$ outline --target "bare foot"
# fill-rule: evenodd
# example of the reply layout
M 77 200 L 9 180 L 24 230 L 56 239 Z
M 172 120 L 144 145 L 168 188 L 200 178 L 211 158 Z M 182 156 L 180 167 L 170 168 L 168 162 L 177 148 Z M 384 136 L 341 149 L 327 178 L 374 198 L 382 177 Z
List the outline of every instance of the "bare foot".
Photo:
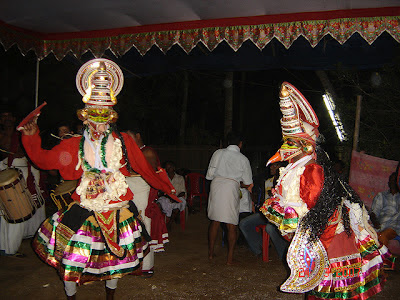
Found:
M 210 254 L 209 255 L 209 260 L 211 260 L 217 256 L 213 253 L 212 253 Z
M 230 260 L 229 262 L 228 260 L 226 264 L 228 265 L 228 266 L 240 264 L 240 262 L 236 260 Z

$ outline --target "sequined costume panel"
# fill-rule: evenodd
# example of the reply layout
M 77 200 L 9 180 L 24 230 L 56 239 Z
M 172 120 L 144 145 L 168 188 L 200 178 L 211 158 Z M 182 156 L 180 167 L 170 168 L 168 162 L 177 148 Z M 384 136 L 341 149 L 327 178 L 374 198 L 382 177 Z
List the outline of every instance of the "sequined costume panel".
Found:
M 310 242 L 308 229 L 302 227 L 302 218 L 315 204 L 323 187 L 324 176 L 322 168 L 316 164 L 309 164 L 297 172 L 292 169 L 292 179 L 284 181 L 284 176 L 290 176 L 290 173 L 284 171 L 280 174 L 282 178 L 275 189 L 274 197 L 267 200 L 261 210 L 268 219 L 275 224 L 286 238 L 293 238 L 286 257 L 291 270 L 291 274 L 281 287 L 282 292 L 301 293 L 309 292 L 309 299 L 366 299 L 381 291 L 385 282 L 383 263 L 390 264 L 393 258 L 385 246 L 379 248 L 376 233 L 369 224 L 369 216 L 364 206 L 344 199 L 330 219 L 321 237 L 314 242 Z M 344 230 L 341 210 L 348 211 L 351 233 L 349 237 Z M 298 192 L 299 198 L 307 207 L 306 213 L 301 215 L 294 191 Z M 294 179 L 297 175 L 300 179 L 299 185 Z
M 323 171 L 322 167 L 315 163 L 312 163 L 303 167 L 291 169 L 286 168 L 281 171 L 281 175 L 278 184 L 274 190 L 274 196 L 266 201 L 260 210 L 269 220 L 277 226 L 283 235 L 287 235 L 295 232 L 301 217 L 307 212 L 309 208 L 313 207 L 318 198 L 323 185 L 324 179 Z
M 84 137 L 75 137 L 63 141 L 51 150 L 45 150 L 41 148 L 41 140 L 38 132 L 31 136 L 23 136 L 23 144 L 29 156 L 41 169 L 58 169 L 65 179 L 81 179 L 76 191 L 73 195 L 74 202 L 64 210 L 58 212 L 44 222 L 40 228 L 33 242 L 34 249 L 43 260 L 57 269 L 63 281 L 74 281 L 80 284 L 91 281 L 118 278 L 131 273 L 140 272 L 140 266 L 151 239 L 138 217 L 136 206 L 132 203 L 133 194 L 126 184 L 125 177 L 128 173 L 121 149 L 123 144 L 115 132 L 109 133 L 110 148 L 105 141 L 104 149 L 100 147 L 100 155 L 95 156 L 100 158 L 104 167 L 94 168 L 86 161 L 91 159 L 84 153 Z M 132 167 L 144 177 L 149 184 L 173 197 L 173 186 L 159 175 L 155 173 L 132 138 L 123 134 L 128 157 Z
M 74 203 L 72 203 L 66 210 L 57 212 L 43 223 L 33 241 L 33 247 L 40 258 L 50 265 L 57 269 L 62 280 L 67 281 L 74 281 L 80 284 L 87 282 L 98 280 L 107 280 L 121 277 L 127 274 L 134 274 L 140 272 L 140 264 L 145 254 L 147 246 L 147 242 L 143 234 L 143 227 L 135 216 L 134 209 L 125 208 L 120 210 L 118 224 L 118 243 L 124 251 L 124 257 L 118 257 L 114 255 L 104 240 L 99 224 L 93 214 L 85 209 Z M 64 225 L 63 220 L 67 217 L 72 218 Z M 75 211 L 72 216 L 67 212 L 72 209 Z M 81 224 L 77 226 L 71 226 L 71 224 Z

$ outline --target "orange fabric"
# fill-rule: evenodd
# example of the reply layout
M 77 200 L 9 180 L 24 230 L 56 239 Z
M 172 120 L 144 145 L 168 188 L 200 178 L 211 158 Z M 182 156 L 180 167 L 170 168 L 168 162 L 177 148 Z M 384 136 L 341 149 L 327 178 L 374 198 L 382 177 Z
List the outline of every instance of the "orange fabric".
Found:
M 300 178 L 300 196 L 303 201 L 307 204 L 308 209 L 311 209 L 316 203 L 322 190 L 324 181 L 324 172 L 322 167 L 316 163 L 311 163 L 313 164 L 306 165 L 303 173 Z

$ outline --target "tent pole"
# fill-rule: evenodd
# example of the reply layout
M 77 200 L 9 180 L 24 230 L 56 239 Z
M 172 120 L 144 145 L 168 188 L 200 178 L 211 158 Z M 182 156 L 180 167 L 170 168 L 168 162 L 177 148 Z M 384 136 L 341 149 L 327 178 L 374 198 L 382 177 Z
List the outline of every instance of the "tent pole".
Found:
M 356 113 L 355 124 L 353 140 L 353 146 L 352 150 L 355 151 L 357 151 L 358 144 L 359 140 L 359 136 L 360 118 L 362 95 L 357 95 L 357 104 Z
M 38 102 L 39 86 L 39 70 L 40 62 L 39 58 L 37 58 L 36 67 L 36 74 L 35 91 L 35 108 L 38 107 Z

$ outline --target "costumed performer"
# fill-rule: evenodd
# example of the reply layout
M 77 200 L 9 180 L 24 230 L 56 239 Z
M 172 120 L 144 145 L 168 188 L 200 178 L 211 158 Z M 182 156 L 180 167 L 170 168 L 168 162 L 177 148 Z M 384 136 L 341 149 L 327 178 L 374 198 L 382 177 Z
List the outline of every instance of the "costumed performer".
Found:
M 67 180 L 81 179 L 72 197 L 74 201 L 68 207 L 57 212 L 43 223 L 33 241 L 34 250 L 48 264 L 56 268 L 65 284 L 66 293 L 69 299 L 75 299 L 76 285 L 99 280 L 106 280 L 107 299 L 112 299 L 117 285 L 117 280 L 125 275 L 138 273 L 150 239 L 138 215 L 137 209 L 132 201 L 133 195 L 124 178 L 133 170 L 141 175 L 151 185 L 176 198 L 171 184 L 155 173 L 132 138 L 124 133 L 119 133 L 114 124 L 118 115 L 112 108 L 116 103 L 116 97 L 123 86 L 123 73 L 114 62 L 104 59 L 94 59 L 83 65 L 78 72 L 76 81 L 78 89 L 83 96 L 84 108 L 76 112 L 85 125 L 83 136 L 62 140 L 60 144 L 49 150 L 42 150 L 38 127 L 33 120 L 23 127 L 23 144 L 28 155 L 37 166 L 44 169 L 58 169 L 62 177 Z
M 370 225 L 368 213 L 364 205 L 349 185 L 341 181 L 333 170 L 326 153 L 316 146 L 319 122 L 314 111 L 304 96 L 291 84 L 283 82 L 280 92 L 280 106 L 282 114 L 281 124 L 284 143 L 276 154 L 267 163 L 283 160 L 290 162 L 286 168 L 280 168 L 280 176 L 271 196 L 260 209 L 269 220 L 277 226 L 283 236 L 291 241 L 287 255 L 287 261 L 291 271 L 289 278 L 279 288 L 284 292 L 299 293 L 308 292 L 309 299 L 366 299 L 381 291 L 385 280 L 383 260 L 391 258 L 386 246 L 380 245 L 376 232 Z
M 152 277 L 154 274 L 154 252 L 164 252 L 164 244 L 168 242 L 168 233 L 165 221 L 165 217 L 161 211 L 160 207 L 155 202 L 158 198 L 158 190 L 149 186 L 145 180 L 138 174 L 134 172 L 130 176 L 126 178 L 127 184 L 134 194 L 135 196 L 133 200 L 138 210 L 142 220 L 146 227 L 147 232 L 151 235 L 151 240 L 149 243 L 150 250 L 143 260 L 142 272 L 142 276 L 146 278 Z M 152 148 L 144 144 L 141 133 L 139 129 L 127 130 L 128 135 L 132 137 L 140 149 L 147 160 L 156 172 L 164 176 L 165 181 L 169 181 L 167 173 L 163 171 L 156 151 Z

